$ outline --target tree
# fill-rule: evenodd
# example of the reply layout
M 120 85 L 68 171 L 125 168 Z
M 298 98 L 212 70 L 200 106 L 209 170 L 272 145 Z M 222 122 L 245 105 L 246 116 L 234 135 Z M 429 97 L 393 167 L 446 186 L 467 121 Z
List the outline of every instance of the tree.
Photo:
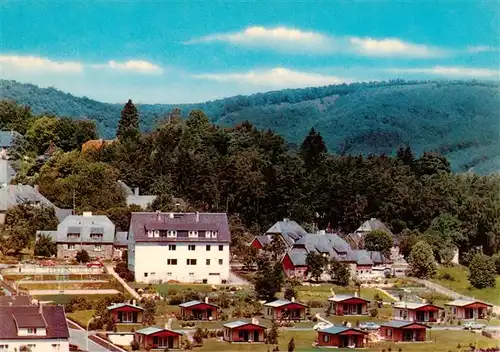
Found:
M 156 305 L 154 300 L 152 299 L 145 299 L 143 305 L 144 303 L 143 324 L 146 325 L 153 325 L 157 322 L 155 320 L 156 310 Z
M 401 233 L 399 239 L 399 251 L 402 256 L 407 260 L 409 256 L 414 245 L 421 239 L 422 235 L 417 231 L 412 231 L 408 229 L 404 229 Z
M 298 299 L 298 293 L 297 289 L 293 286 L 291 285 L 287 285 L 284 292 L 284 298 L 288 300 L 292 300 L 292 298 L 297 299 Z
M 327 149 L 322 137 L 320 133 L 316 132 L 314 128 L 312 128 L 309 133 L 304 140 L 300 148 L 300 154 L 304 162 L 307 169 L 313 169 L 319 166 L 323 162 L 325 157 L 327 153 Z
M 130 98 L 125 105 L 121 113 L 121 117 L 119 121 L 117 130 L 116 134 L 117 138 L 121 139 L 134 138 L 139 135 L 139 117 L 138 112 L 136 107 Z
M 269 344 L 277 344 L 278 342 L 279 334 L 278 330 L 278 326 L 275 321 L 274 323 L 273 321 L 271 328 L 268 333 L 266 343 Z
M 201 328 L 199 326 L 195 331 L 193 335 L 193 339 L 196 345 L 198 346 L 202 346 L 203 344 L 203 332 Z
M 257 261 L 257 267 L 258 267 L 255 278 L 255 290 L 258 298 L 270 301 L 275 299 L 277 293 L 280 292 L 284 281 L 284 276 L 281 263 L 275 263 L 268 257 L 264 255 L 260 255 Z
M 344 263 L 339 262 L 336 258 L 330 258 L 330 265 L 329 274 L 331 279 L 334 284 L 341 286 L 348 286 L 350 280 L 351 274 L 348 266 Z
M 41 235 L 38 239 L 35 245 L 35 247 L 34 254 L 37 256 L 50 257 L 57 254 L 57 247 L 56 243 L 53 242 L 51 237 L 46 235 Z
M 282 238 L 278 235 L 274 235 L 271 240 L 270 244 L 265 245 L 263 249 L 270 254 L 272 258 L 275 262 L 279 260 L 285 254 L 286 250 L 286 246 Z
M 441 264 L 445 265 L 446 266 L 450 266 L 452 263 L 455 253 L 454 246 L 449 246 L 439 250 L 439 256 L 441 260 Z
M 500 275 L 500 253 L 499 253 L 492 255 L 492 259 L 494 263 L 497 275 Z
M 416 160 L 416 169 L 419 175 L 431 175 L 441 173 L 445 173 L 449 174 L 451 171 L 450 163 L 444 156 L 438 153 L 424 152 L 423 156 Z
M 468 278 L 471 285 L 476 288 L 481 289 L 489 287 L 495 287 L 496 283 L 495 275 L 496 273 L 495 266 L 491 257 L 489 257 L 481 253 L 476 253 L 472 258 L 469 264 L 469 274 Z
M 408 259 L 409 265 L 409 271 L 410 275 L 420 278 L 428 278 L 433 276 L 436 272 L 436 265 L 434 256 L 430 245 L 424 241 L 418 241 L 413 247 Z
M 289 341 L 288 346 L 288 352 L 294 352 L 295 350 L 295 343 L 293 338 Z
M 89 255 L 87 251 L 83 249 L 81 249 L 81 250 L 77 252 L 76 257 L 77 262 L 82 263 L 86 263 L 90 261 L 90 259 Z
M 382 252 L 381 253 L 388 258 L 390 257 L 390 251 L 394 244 L 393 239 L 388 233 L 382 230 L 372 230 L 365 236 L 364 243 L 365 250 L 374 251 Z
M 328 263 L 328 259 L 324 256 L 318 253 L 313 252 L 309 252 L 306 257 L 306 264 L 308 268 L 307 270 L 308 274 L 309 275 L 317 281 L 319 281 L 325 269 L 326 264 Z
M 397 151 L 396 158 L 400 161 L 405 165 L 412 167 L 415 159 L 415 157 L 412 151 L 410 146 L 403 147 L 401 146 Z

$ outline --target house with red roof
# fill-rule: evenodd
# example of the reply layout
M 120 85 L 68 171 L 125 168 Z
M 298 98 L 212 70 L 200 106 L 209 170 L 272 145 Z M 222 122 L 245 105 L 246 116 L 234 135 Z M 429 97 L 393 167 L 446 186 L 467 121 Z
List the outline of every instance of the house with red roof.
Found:
M 185 302 L 179 305 L 181 318 L 185 320 L 217 320 L 219 317 L 218 313 L 219 309 L 219 306 L 212 304 L 208 302 L 208 297 L 206 297 L 204 302 L 196 300 Z
M 380 324 L 379 334 L 381 338 L 388 341 L 401 342 L 409 342 L 426 341 L 426 331 L 431 327 L 421 323 L 410 321 L 396 320 L 391 321 Z
M 398 320 L 412 321 L 419 322 L 438 322 L 440 319 L 439 312 L 444 309 L 432 304 L 427 303 L 413 302 L 400 301 L 393 303 L 393 319 Z
M 138 342 L 142 350 L 153 349 L 170 350 L 177 349 L 181 349 L 181 341 L 182 333 L 168 329 L 164 328 L 160 328 L 155 326 L 150 326 L 136 331 L 134 335 L 134 341 Z
M 316 344 L 319 347 L 326 347 L 349 348 L 363 348 L 365 345 L 365 337 L 368 333 L 357 329 L 344 326 L 331 326 L 327 328 L 322 329 L 317 332 L 318 334 Z
M 223 325 L 224 331 L 223 339 L 228 342 L 235 343 L 261 343 L 265 342 L 265 335 L 266 327 L 259 324 L 257 320 L 253 319 L 252 318 L 252 322 L 240 321 L 236 321 L 228 323 Z
M 306 311 L 309 307 L 307 305 L 297 302 L 292 297 L 292 300 L 280 299 L 270 302 L 264 304 L 264 317 L 268 319 L 275 320 L 286 320 L 295 321 L 306 320 Z
M 335 295 L 328 298 L 331 313 L 334 315 L 368 315 L 368 305 L 371 301 L 361 298 L 356 291 L 353 295 Z
M 33 352 L 57 351 L 64 352 L 69 352 L 69 332 L 65 314 L 62 306 L 54 306 L 32 305 L 28 306 L 14 305 L 0 308 L 0 350 L 11 351 L 20 351 L 24 349 L 28 349 Z
M 107 310 L 110 312 L 112 319 L 115 324 L 135 324 L 142 323 L 142 317 L 144 309 L 141 307 L 134 304 L 122 303 L 118 303 L 107 307 Z
M 475 300 L 468 300 L 460 299 L 445 303 L 446 314 L 450 317 L 454 319 L 484 319 L 487 317 L 488 311 L 493 305 L 479 301 Z

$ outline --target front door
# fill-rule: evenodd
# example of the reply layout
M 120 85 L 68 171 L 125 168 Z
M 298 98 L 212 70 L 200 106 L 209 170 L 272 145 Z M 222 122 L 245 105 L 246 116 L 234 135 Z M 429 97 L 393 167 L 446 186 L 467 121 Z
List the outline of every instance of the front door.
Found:
M 340 340 L 339 343 L 340 343 L 339 347 L 345 347 L 349 346 L 349 340 L 348 336 L 340 336 Z
M 357 314 L 362 314 L 362 304 L 358 304 L 357 307 Z
M 240 331 L 239 332 L 239 340 L 241 341 L 248 342 L 249 338 L 249 336 L 248 331 L 244 330 Z
M 259 331 L 257 330 L 255 330 L 253 334 L 254 335 L 253 340 L 255 342 L 259 342 Z
M 168 336 L 167 341 L 167 347 L 170 349 L 174 348 L 174 336 Z
M 206 312 L 207 319 L 211 318 L 212 316 L 212 311 L 211 309 L 207 309 Z

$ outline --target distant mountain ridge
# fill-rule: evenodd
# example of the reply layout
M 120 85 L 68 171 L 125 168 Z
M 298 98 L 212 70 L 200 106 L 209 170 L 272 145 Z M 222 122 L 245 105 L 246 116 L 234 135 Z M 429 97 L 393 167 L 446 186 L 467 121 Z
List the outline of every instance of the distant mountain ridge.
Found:
M 225 126 L 232 126 L 246 120 L 260 128 L 271 129 L 285 137 L 289 142 L 300 144 L 307 132 L 313 127 L 323 135 L 330 151 L 338 153 L 357 154 L 393 153 L 400 145 L 410 145 L 418 154 L 427 149 L 442 152 L 449 158 L 455 171 L 466 171 L 472 168 L 479 173 L 490 173 L 500 170 L 500 84 L 493 82 L 463 81 L 445 82 L 430 81 L 408 82 L 398 80 L 389 82 L 359 83 L 300 89 L 289 89 L 245 96 L 238 96 L 197 104 L 138 104 L 142 127 L 146 131 L 153 129 L 157 122 L 175 107 L 179 107 L 185 117 L 191 109 L 201 109 L 216 123 Z M 69 117 L 94 119 L 102 136 L 109 137 L 114 134 L 123 104 L 102 103 L 85 97 L 80 98 L 53 88 L 40 88 L 34 85 L 2 80 L 0 96 L 28 106 L 37 114 L 48 113 Z

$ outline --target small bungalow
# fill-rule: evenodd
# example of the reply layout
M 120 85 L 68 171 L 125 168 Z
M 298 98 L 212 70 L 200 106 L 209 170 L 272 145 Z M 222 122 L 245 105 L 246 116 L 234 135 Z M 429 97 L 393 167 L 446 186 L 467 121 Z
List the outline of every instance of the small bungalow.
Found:
M 258 324 L 258 321 L 252 319 L 252 322 L 238 321 L 231 322 L 223 325 L 224 331 L 223 339 L 228 342 L 235 343 L 239 342 L 248 343 L 261 343 L 265 342 L 265 335 L 266 327 Z
M 370 301 L 359 297 L 357 292 L 355 292 L 354 295 L 335 295 L 328 298 L 329 303 L 330 307 L 330 311 L 335 315 L 368 315 L 368 305 Z
M 360 348 L 364 347 L 364 341 L 365 337 L 368 333 L 357 329 L 344 326 L 332 326 L 318 331 L 317 344 L 318 347 L 328 347 L 351 348 Z
M 296 303 L 293 297 L 291 301 L 284 299 L 275 300 L 275 301 L 264 304 L 264 317 L 268 319 L 275 320 L 294 320 L 292 321 L 306 320 L 306 310 L 308 307 L 307 305 L 297 302 Z
M 384 323 L 382 323 L 379 332 L 381 338 L 387 340 L 397 342 L 405 342 L 426 341 L 426 329 L 431 328 L 428 326 L 420 323 L 409 321 L 394 320 Z
M 159 328 L 154 326 L 150 326 L 139 330 L 135 332 L 134 336 L 134 340 L 140 344 L 141 350 L 149 348 L 154 349 L 181 349 L 181 339 L 182 333 L 181 333 L 164 328 Z
M 443 308 L 428 303 L 410 302 L 401 301 L 399 302 L 393 303 L 393 319 L 398 320 L 412 321 L 421 322 L 437 322 L 439 319 L 439 311 L 443 309 Z
M 180 309 L 180 314 L 182 319 L 187 320 L 191 319 L 196 320 L 218 320 L 218 314 L 219 306 L 215 305 L 208 302 L 208 297 L 206 297 L 205 302 L 203 302 L 196 300 L 185 302 L 179 305 Z
M 112 317 L 113 323 L 126 324 L 131 324 L 142 323 L 142 316 L 144 309 L 141 307 L 134 304 L 122 303 L 118 303 L 107 307 L 107 309 L 110 313 Z
M 455 318 L 456 319 L 481 319 L 486 318 L 488 310 L 492 305 L 480 301 L 472 300 L 454 300 L 445 304 L 446 314 Z

